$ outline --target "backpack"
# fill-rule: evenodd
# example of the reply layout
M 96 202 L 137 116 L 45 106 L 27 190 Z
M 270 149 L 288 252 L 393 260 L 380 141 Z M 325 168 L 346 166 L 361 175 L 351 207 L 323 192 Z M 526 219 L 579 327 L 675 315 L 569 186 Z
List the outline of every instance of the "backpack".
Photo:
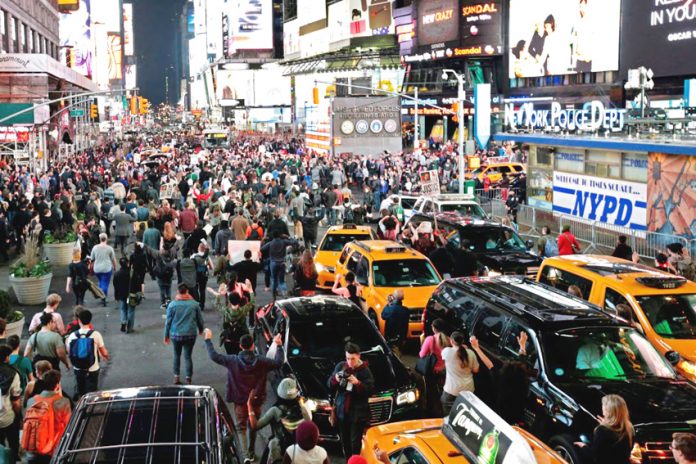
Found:
M 544 249 L 544 257 L 554 257 L 559 255 L 559 252 L 557 244 L 553 237 L 548 236 L 546 239 Z
M 193 259 L 196 266 L 196 273 L 197 281 L 201 282 L 202 281 L 206 281 L 208 278 L 208 272 L 207 261 L 204 257 L 197 256 Z
M 76 339 L 70 344 L 69 355 L 70 360 L 74 367 L 78 369 L 88 369 L 96 362 L 94 340 L 91 336 L 95 330 L 91 330 L 86 333 L 76 333 Z
M 61 414 L 58 418 L 55 413 L 54 408 L 54 401 L 64 398 L 60 395 L 55 395 L 47 399 L 36 394 L 34 404 L 26 410 L 22 435 L 21 445 L 24 450 L 30 453 L 51 456 L 65 430 L 69 418 L 69 414 Z
M 251 227 L 251 229 L 249 237 L 246 239 L 252 241 L 256 241 L 260 240 L 260 235 L 258 231 L 258 227 Z

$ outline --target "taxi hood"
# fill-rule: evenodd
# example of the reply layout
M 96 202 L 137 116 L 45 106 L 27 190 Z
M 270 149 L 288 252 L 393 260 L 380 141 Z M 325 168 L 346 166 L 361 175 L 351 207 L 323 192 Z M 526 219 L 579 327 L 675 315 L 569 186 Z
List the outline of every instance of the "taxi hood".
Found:
M 392 294 L 398 289 L 403 291 L 404 295 L 403 305 L 407 308 L 424 308 L 427 304 L 433 292 L 438 286 L 419 286 L 417 287 L 379 287 L 373 288 L 373 292 L 380 297 L 380 300 L 385 302 L 385 306 L 387 303 L 387 297 Z

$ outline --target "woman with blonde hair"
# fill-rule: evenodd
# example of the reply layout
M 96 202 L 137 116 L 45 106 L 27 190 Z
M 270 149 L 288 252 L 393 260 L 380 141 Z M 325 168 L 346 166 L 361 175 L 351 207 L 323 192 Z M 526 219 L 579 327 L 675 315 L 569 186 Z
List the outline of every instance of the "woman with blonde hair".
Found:
M 589 446 L 581 442 L 575 442 L 596 464 L 633 464 L 631 454 L 634 442 L 634 429 L 630 420 L 628 408 L 624 399 L 618 395 L 611 394 L 602 397 L 602 414 L 599 418 L 599 425 L 595 428 L 592 441 Z
M 306 248 L 297 264 L 294 272 L 295 292 L 298 296 L 312 296 L 316 293 L 317 273 L 314 261 L 310 250 Z
M 164 223 L 162 236 L 160 248 L 165 250 L 169 250 L 173 248 L 176 243 L 177 239 L 174 227 L 170 221 Z
M 88 284 L 87 280 L 89 272 L 88 266 L 82 259 L 82 253 L 80 248 L 75 248 L 73 251 L 73 257 L 72 261 L 69 265 L 69 272 L 65 290 L 68 295 L 71 291 L 75 294 L 76 301 L 75 305 L 83 305 L 85 293 L 88 289 Z

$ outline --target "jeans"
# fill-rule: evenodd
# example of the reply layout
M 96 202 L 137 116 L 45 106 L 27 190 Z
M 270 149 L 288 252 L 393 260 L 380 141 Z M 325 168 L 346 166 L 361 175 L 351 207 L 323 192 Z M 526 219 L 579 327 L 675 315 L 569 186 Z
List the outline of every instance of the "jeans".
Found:
M 337 216 L 337 210 L 331 207 L 328 207 L 326 213 L 327 211 L 328 224 L 332 226 L 336 224 Z
M 441 397 L 442 409 L 443 407 L 443 412 L 445 416 L 449 415 L 451 409 L 455 400 L 456 400 L 456 396 L 450 394 L 444 391 L 443 392 Z
M 273 296 L 277 294 L 279 288 L 281 293 L 286 293 L 285 274 L 285 263 L 281 262 L 271 261 L 270 266 L 270 271 L 272 284 L 271 288 Z
M 180 374 L 180 360 L 183 350 L 185 374 L 187 378 L 191 378 L 193 371 L 192 352 L 195 342 L 195 336 L 191 338 L 181 339 L 171 339 L 174 352 L 173 369 L 173 374 L 178 377 Z
M 271 284 L 270 259 L 264 259 L 262 262 L 262 267 L 264 274 L 264 283 L 266 288 L 270 288 Z
M 255 451 L 256 431 L 251 428 L 248 424 L 248 408 L 247 404 L 234 404 L 234 420 L 237 433 L 238 441 L 245 455 L 245 458 L 251 458 L 255 457 Z M 261 411 L 260 405 L 253 405 L 254 411 L 257 417 L 260 417 Z
M 98 280 L 98 285 L 100 289 L 104 292 L 105 296 L 108 296 L 108 292 L 109 286 L 113 271 L 110 271 L 105 273 L 94 273 Z
M 20 422 L 20 415 L 15 414 L 15 419 L 12 424 L 4 428 L 0 429 L 0 445 L 5 445 L 5 440 L 8 446 L 12 451 L 15 460 L 19 462 L 19 452 L 20 446 L 19 442 Z
M 75 296 L 76 301 L 75 305 L 83 305 L 84 303 L 84 299 L 87 289 L 85 288 L 82 289 L 78 288 L 73 284 L 71 287 L 73 292 Z
M 339 421 L 339 430 L 342 446 L 346 460 L 355 454 L 360 454 L 362 443 L 362 436 L 367 426 L 367 419 L 355 419 L 349 416 Z
M 116 235 L 115 238 L 114 249 L 116 249 L 120 246 L 122 255 L 125 255 L 125 248 L 127 247 L 128 243 L 128 236 L 124 236 Z
M 73 369 L 75 374 L 75 396 L 78 398 L 88 393 L 94 392 L 98 390 L 99 370 L 91 372 L 87 370 L 79 369 Z
M 135 308 L 128 305 L 127 300 L 119 301 L 120 316 L 120 320 L 121 324 L 125 325 L 127 324 L 129 329 L 132 329 L 132 325 L 134 320 L 134 310 Z
M 159 287 L 161 304 L 165 304 L 171 300 L 171 280 L 167 281 L 158 278 L 157 281 Z

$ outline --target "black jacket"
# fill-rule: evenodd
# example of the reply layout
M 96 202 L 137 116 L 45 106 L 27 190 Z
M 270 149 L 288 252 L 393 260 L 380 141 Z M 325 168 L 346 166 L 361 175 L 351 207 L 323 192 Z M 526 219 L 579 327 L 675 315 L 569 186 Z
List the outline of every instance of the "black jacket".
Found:
M 370 415 L 369 408 L 369 399 L 375 390 L 374 378 L 369 368 L 367 360 L 362 363 L 356 370 L 347 368 L 346 363 L 342 362 L 338 363 L 327 383 L 330 390 L 336 392 L 336 400 L 335 404 L 338 420 L 344 420 L 350 419 L 355 420 L 369 420 Z M 336 374 L 342 371 L 354 375 L 358 379 L 359 383 L 353 386 L 351 392 L 341 386 L 336 379 Z
M 120 301 L 125 301 L 127 300 L 130 288 L 130 269 L 121 267 L 115 274 L 113 278 L 114 292 L 115 300 Z

